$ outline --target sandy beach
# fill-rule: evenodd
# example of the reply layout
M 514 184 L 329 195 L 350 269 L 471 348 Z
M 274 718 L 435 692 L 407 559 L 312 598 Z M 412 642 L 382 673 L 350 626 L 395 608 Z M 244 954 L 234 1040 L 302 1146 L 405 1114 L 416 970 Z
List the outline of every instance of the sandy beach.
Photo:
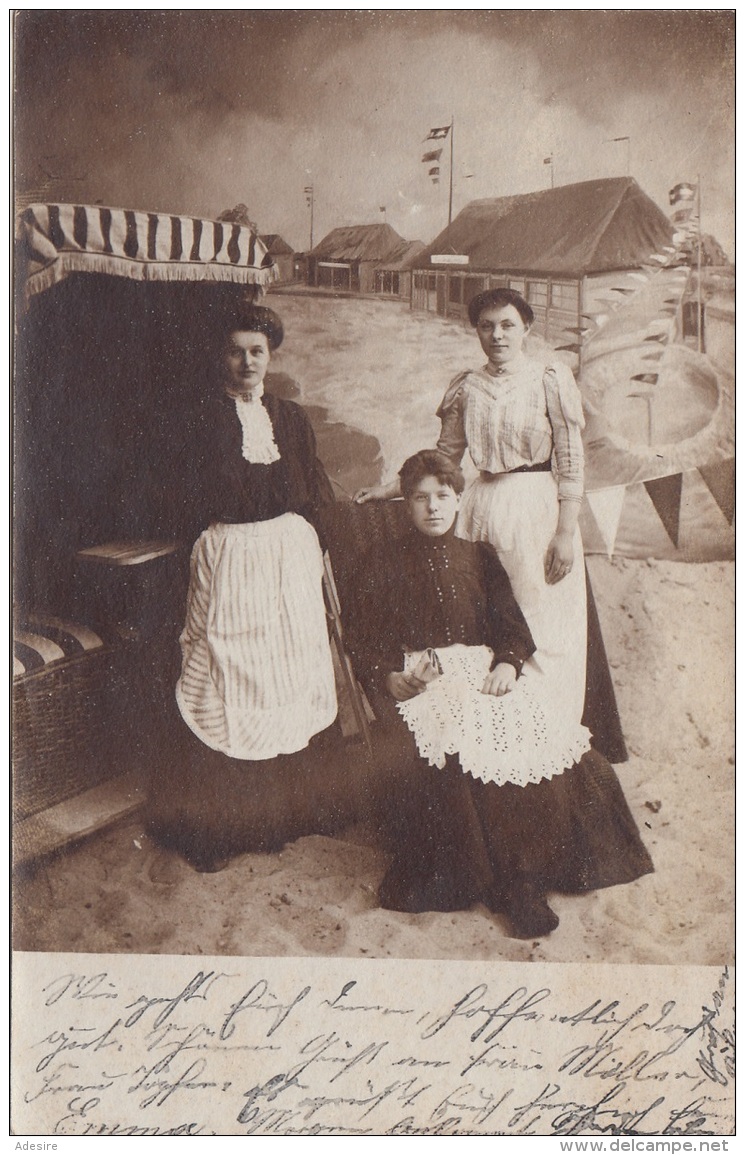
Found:
M 376 907 L 376 889 L 387 861 L 363 823 L 329 836 L 310 834 L 274 853 L 243 855 L 220 874 L 199 875 L 177 856 L 153 843 L 138 816 L 24 872 L 15 887 L 15 947 L 22 950 L 266 956 L 274 955 L 716 965 L 733 961 L 733 850 L 733 639 L 734 565 L 725 553 L 700 564 L 594 556 L 588 562 L 630 758 L 616 770 L 655 866 L 655 873 L 630 885 L 579 897 L 556 896 L 552 901 L 562 923 L 550 937 L 531 943 L 508 938 L 506 925 L 481 907 L 454 914 L 398 915 Z M 472 332 L 436 317 L 411 314 L 401 302 L 328 300 L 278 295 L 272 302 L 284 316 L 288 337 L 272 368 L 300 382 L 300 400 L 327 413 L 318 445 L 338 489 L 346 493 L 380 473 L 389 477 L 407 453 L 433 443 L 437 433 L 436 406 L 451 376 L 480 359 Z

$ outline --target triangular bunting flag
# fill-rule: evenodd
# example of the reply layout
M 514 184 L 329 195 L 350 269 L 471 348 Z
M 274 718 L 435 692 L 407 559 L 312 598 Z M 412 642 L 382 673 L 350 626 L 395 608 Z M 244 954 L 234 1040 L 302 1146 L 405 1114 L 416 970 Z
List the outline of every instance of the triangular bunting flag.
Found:
M 656 334 L 652 334 L 644 338 L 645 343 L 646 342 L 656 341 L 661 342 L 667 342 L 667 333 L 658 333 Z
M 644 482 L 645 487 L 666 530 L 674 545 L 678 547 L 681 496 L 682 484 L 682 474 L 674 475 Z
M 612 291 L 624 294 L 629 294 L 635 292 L 636 290 L 626 287 L 612 287 L 611 290 Z
M 587 492 L 584 497 L 599 531 L 608 557 L 613 555 L 616 537 L 626 494 L 626 489 L 623 485 L 607 489 Z
M 717 463 L 698 467 L 699 472 L 712 495 L 730 524 L 733 522 L 735 507 L 735 463 L 734 458 Z
M 658 374 L 654 373 L 643 373 L 641 374 L 633 375 L 630 380 L 651 384 L 655 384 L 658 379 Z
M 573 343 L 554 347 L 555 351 L 570 351 L 574 353 L 580 352 L 581 348 L 580 344 Z

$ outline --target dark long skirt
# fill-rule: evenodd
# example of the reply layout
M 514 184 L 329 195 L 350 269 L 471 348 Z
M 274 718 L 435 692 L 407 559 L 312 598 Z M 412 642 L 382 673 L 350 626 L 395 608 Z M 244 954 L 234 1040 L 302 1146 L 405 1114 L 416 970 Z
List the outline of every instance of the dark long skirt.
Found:
M 654 869 L 612 766 L 594 749 L 561 775 L 528 786 L 486 784 L 463 773 L 455 756 L 448 759 L 445 769 L 431 768 L 420 758 L 410 731 L 388 711 L 383 724 L 375 727 L 376 743 L 375 765 L 371 773 L 371 806 L 394 859 L 379 889 L 379 901 L 384 908 L 414 912 L 466 909 L 478 901 L 497 912 L 508 906 L 511 893 L 527 884 L 544 894 L 550 891 L 578 893 L 633 881 Z
M 210 869 L 213 864 L 243 853 L 276 851 L 287 843 L 307 834 L 333 833 L 356 820 L 359 791 L 354 788 L 354 766 L 336 725 L 316 736 L 305 750 L 263 761 L 236 760 L 205 746 L 184 724 L 173 708 L 167 741 L 164 734 L 151 773 L 146 821 L 149 833 L 163 845 L 175 850 L 199 869 Z

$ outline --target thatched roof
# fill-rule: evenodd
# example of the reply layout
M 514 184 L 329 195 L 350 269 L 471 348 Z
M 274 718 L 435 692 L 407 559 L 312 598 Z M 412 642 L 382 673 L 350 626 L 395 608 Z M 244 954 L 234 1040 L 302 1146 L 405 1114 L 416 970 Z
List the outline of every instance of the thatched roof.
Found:
M 424 243 L 420 241 L 402 242 L 401 248 L 393 252 L 376 267 L 381 271 L 402 272 L 411 269 L 419 255 L 425 247 Z
M 272 256 L 290 255 L 295 252 L 290 245 L 278 234 L 261 234 L 260 239 L 265 246 L 268 253 Z
M 316 258 L 339 261 L 384 261 L 393 253 L 399 251 L 407 242 L 389 225 L 385 223 L 342 227 L 334 229 L 313 248 L 309 255 Z
M 469 269 L 574 276 L 637 267 L 670 241 L 674 228 L 664 213 L 641 189 L 633 178 L 621 177 L 582 182 L 515 196 L 477 200 L 468 204 L 452 223 L 429 244 L 414 262 L 415 268 L 431 268 L 431 254 L 467 254 Z

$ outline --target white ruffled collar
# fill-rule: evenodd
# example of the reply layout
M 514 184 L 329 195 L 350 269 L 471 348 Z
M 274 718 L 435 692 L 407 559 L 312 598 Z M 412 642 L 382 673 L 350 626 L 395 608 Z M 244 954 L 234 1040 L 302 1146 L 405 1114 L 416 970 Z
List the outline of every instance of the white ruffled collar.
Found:
M 227 394 L 234 400 L 236 412 L 241 424 L 243 437 L 242 444 L 242 454 L 245 460 L 255 464 L 270 464 L 281 459 L 281 455 L 275 441 L 271 419 L 265 407 L 261 402 L 264 392 L 263 382 L 255 389 L 239 395 L 228 389 Z

